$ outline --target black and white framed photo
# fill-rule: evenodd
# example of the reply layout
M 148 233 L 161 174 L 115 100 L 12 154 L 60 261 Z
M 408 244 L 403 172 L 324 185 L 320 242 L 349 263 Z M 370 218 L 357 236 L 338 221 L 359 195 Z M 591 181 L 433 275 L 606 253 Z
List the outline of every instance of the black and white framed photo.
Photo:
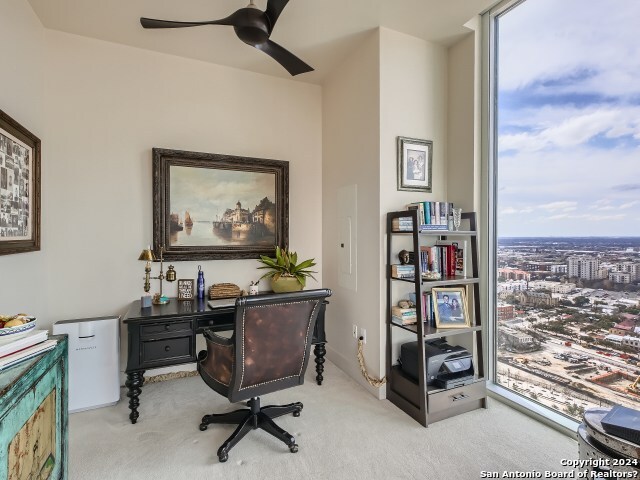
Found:
M 428 140 L 423 140 L 405 137 L 397 137 L 397 176 L 398 180 L 397 187 L 398 191 L 413 191 L 432 192 L 432 154 L 433 142 Z
M 41 143 L 39 139 L 5 113 L 0 110 L 0 255 L 28 252 L 40 250 L 40 169 Z
M 435 301 L 434 315 L 437 328 L 465 328 L 471 325 L 467 307 L 466 296 L 466 292 L 464 287 L 433 287 L 431 291 Z
M 193 279 L 178 279 L 178 300 L 190 300 L 194 298 L 194 285 L 195 283 Z

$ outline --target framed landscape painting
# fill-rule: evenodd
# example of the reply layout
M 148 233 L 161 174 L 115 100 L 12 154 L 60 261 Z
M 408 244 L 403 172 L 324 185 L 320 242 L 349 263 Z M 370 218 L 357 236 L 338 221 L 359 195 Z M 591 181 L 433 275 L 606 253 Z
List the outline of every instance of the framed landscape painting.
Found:
M 164 246 L 164 258 L 169 261 L 192 260 L 257 258 L 261 255 L 273 256 L 275 245 L 282 247 L 288 245 L 288 162 L 282 161 L 206 153 L 191 152 L 153 148 L 153 240 L 156 253 Z
M 0 110 L 0 255 L 28 252 L 40 250 L 40 167 L 41 143 L 39 139 L 5 113 Z

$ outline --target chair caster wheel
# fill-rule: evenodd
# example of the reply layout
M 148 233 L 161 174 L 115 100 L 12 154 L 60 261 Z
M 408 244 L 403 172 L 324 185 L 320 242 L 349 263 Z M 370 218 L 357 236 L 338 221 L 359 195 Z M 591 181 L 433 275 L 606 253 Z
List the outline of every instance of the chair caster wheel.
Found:
M 294 443 L 294 444 L 291 445 L 290 444 L 289 449 L 291 453 L 297 453 L 298 451 L 298 445 Z
M 294 418 L 295 417 L 300 417 L 301 414 L 299 410 L 295 411 L 293 413 Z
M 208 426 L 205 424 L 200 424 L 199 429 L 200 431 L 204 431 L 207 430 Z
M 222 454 L 224 455 L 219 455 L 219 462 L 223 463 L 227 461 L 228 459 L 228 454 Z

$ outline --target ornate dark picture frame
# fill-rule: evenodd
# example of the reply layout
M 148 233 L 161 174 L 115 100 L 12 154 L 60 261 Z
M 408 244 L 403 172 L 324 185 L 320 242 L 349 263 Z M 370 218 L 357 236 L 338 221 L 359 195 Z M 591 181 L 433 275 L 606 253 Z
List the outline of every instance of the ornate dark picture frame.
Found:
M 41 236 L 41 141 L 34 135 L 4 112 L 0 110 L 0 255 L 14 254 L 40 250 Z
M 399 136 L 397 139 L 397 191 L 411 191 L 432 192 L 432 158 L 433 142 L 429 140 L 424 140 Z
M 262 255 L 273 256 L 275 245 L 282 247 L 288 246 L 289 214 L 289 162 L 275 160 L 153 148 L 153 242 L 156 256 L 164 246 L 164 259 L 170 261 L 224 259 L 243 259 L 258 258 Z

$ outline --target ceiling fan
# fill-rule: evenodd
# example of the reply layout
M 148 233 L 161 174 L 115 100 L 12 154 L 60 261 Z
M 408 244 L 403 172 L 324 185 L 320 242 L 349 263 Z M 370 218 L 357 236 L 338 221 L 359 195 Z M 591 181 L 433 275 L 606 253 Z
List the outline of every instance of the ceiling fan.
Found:
M 289 0 L 268 0 L 266 10 L 262 11 L 254 4 L 254 0 L 250 0 L 250 4 L 246 7 L 240 9 L 223 19 L 198 22 L 191 22 L 160 20 L 141 17 L 140 22 L 143 27 L 148 29 L 171 28 L 180 28 L 207 25 L 222 25 L 233 26 L 236 34 L 240 40 L 249 45 L 256 48 L 270 56 L 279 63 L 293 76 L 315 70 L 291 52 L 269 39 L 278 18 Z

